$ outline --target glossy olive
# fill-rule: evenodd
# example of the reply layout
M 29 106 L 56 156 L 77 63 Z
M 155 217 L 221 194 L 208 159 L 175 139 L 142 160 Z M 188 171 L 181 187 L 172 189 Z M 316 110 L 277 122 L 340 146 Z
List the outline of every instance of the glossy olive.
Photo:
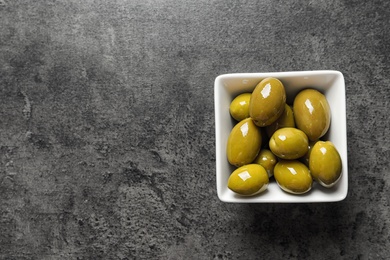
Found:
M 235 170 L 230 176 L 228 180 L 228 188 L 234 192 L 241 195 L 248 196 L 252 196 L 262 192 L 268 188 L 269 178 L 265 169 L 261 165 L 255 164 L 249 164 L 240 167 Z
M 267 126 L 273 123 L 280 117 L 283 112 L 285 108 L 286 98 L 286 94 L 285 89 L 281 81 L 275 78 L 265 78 L 256 86 L 252 94 L 249 106 L 249 111 L 250 117 L 254 120 L 255 124 L 261 127 Z
M 249 117 L 249 104 L 251 96 L 251 93 L 243 93 L 234 98 L 230 105 L 229 110 L 229 111 L 231 115 L 235 120 L 240 121 L 244 119 Z
M 285 107 L 284 111 L 280 117 L 273 123 L 265 128 L 268 136 L 271 137 L 275 131 L 281 128 L 288 127 L 295 127 L 295 124 L 293 112 L 290 106 L 286 104 Z
M 301 162 L 303 162 L 308 168 L 309 166 L 309 161 L 311 150 L 314 145 L 317 142 L 315 141 L 309 141 L 308 148 L 308 150 L 306 154 L 302 157 L 301 158 Z
M 287 127 L 279 129 L 274 133 L 270 139 L 269 144 L 270 149 L 274 154 L 280 158 L 285 159 L 295 159 L 299 158 L 303 156 L 307 153 L 308 149 L 308 139 L 305 133 L 298 129 L 294 128 Z
M 277 163 L 274 169 L 274 176 L 280 188 L 289 193 L 296 194 L 302 194 L 307 192 L 311 190 L 313 181 L 308 168 L 302 163 L 296 160 L 282 160 Z
M 309 164 L 309 168 L 312 175 L 314 179 L 324 187 L 332 187 L 340 180 L 342 171 L 342 163 L 341 158 L 336 148 L 331 141 L 318 141 L 312 148 L 310 153 Z
M 234 126 L 228 138 L 227 145 L 227 156 L 229 163 L 238 167 L 251 163 L 255 159 L 259 152 L 261 147 L 262 137 L 260 128 L 256 126 L 251 118 L 248 118 L 241 121 Z
M 301 129 L 308 137 L 310 141 L 315 141 L 325 135 L 329 128 L 330 124 L 331 117 L 331 113 L 329 105 L 326 98 L 323 94 L 316 90 L 312 89 L 306 89 L 298 93 L 294 100 L 293 109 L 295 121 L 297 128 Z
M 270 150 L 266 149 L 261 149 L 258 156 L 256 158 L 253 163 L 254 163 L 258 164 L 264 167 L 269 177 L 273 176 L 273 171 L 275 166 L 278 161 L 277 158 Z

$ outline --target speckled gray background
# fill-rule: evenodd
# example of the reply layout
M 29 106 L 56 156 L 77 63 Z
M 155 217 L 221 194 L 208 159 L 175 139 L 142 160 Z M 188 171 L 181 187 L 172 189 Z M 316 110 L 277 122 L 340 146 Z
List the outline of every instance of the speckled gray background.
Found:
M 390 1 L 327 0 L 311 1 L 225 1 L 161 1 L 140 0 L 128 1 L 26 1 L 0 0 L 0 259 L 390 259 L 390 243 L 389 103 L 390 95 Z M 346 80 L 348 132 L 349 190 L 347 199 L 338 203 L 316 204 L 224 204 L 217 199 L 215 179 L 215 142 L 213 84 L 216 76 L 223 73 L 304 70 L 330 69 L 342 71 Z

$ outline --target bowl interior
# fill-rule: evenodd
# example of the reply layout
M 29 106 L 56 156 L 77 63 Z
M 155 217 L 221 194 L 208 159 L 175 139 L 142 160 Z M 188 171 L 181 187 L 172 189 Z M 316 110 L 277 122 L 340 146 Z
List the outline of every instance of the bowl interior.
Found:
M 330 202 L 343 200 L 346 197 L 348 188 L 348 180 L 346 126 L 345 84 L 343 75 L 337 71 L 304 71 L 300 72 L 247 73 L 226 74 L 218 76 L 215 81 L 214 92 L 215 96 L 216 144 L 216 169 L 217 191 L 220 200 L 226 202 L 249 203 L 278 203 Z M 226 157 L 226 143 L 231 130 L 236 122 L 231 117 L 229 113 L 229 106 L 231 102 L 238 94 L 246 92 L 252 92 L 255 87 L 260 81 L 267 77 L 274 77 L 279 79 L 284 84 L 286 91 L 288 104 L 292 104 L 294 98 L 299 91 L 306 88 L 313 88 L 318 90 L 326 96 L 331 109 L 331 123 L 330 128 L 325 137 L 326 140 L 330 140 L 335 145 L 339 152 L 342 160 L 342 176 L 339 182 L 333 187 L 329 189 L 323 187 L 314 182 L 312 190 L 305 194 L 301 195 L 291 195 L 281 190 L 277 185 L 276 181 L 272 178 L 266 191 L 258 195 L 251 197 L 244 197 L 237 195 L 227 188 L 227 182 L 230 174 L 234 171 L 235 167 L 229 164 Z

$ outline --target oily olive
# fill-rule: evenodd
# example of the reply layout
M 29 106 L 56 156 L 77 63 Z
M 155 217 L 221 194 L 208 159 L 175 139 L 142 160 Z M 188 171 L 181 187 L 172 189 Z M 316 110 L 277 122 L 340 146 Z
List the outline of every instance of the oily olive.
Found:
M 314 145 L 317 142 L 315 141 L 309 141 L 308 150 L 306 154 L 301 158 L 301 160 L 308 168 L 309 166 L 309 161 L 311 150 Z
M 229 111 L 231 115 L 235 120 L 240 121 L 244 119 L 249 117 L 249 104 L 251 96 L 251 93 L 243 93 L 234 98 L 230 105 L 229 110 Z
M 283 190 L 289 193 L 296 194 L 302 194 L 307 192 L 311 190 L 313 181 L 308 168 L 302 163 L 296 160 L 282 160 L 277 163 L 274 169 L 274 177 L 276 180 L 279 187 Z
M 234 192 L 241 195 L 248 196 L 252 196 L 262 192 L 268 188 L 269 178 L 265 169 L 261 165 L 255 164 L 249 164 L 240 167 L 235 170 L 230 176 L 228 180 L 228 188 Z
M 336 148 L 331 141 L 318 141 L 312 148 L 310 153 L 309 164 L 309 168 L 314 180 L 315 180 L 320 184 L 325 187 L 331 187 L 335 185 L 340 179 L 342 171 L 342 163 L 341 158 Z
M 234 126 L 228 138 L 227 145 L 227 156 L 229 163 L 238 167 L 251 163 L 255 159 L 259 152 L 261 147 L 262 137 L 260 129 L 256 126 L 251 118 L 248 118 L 241 121 Z
M 329 105 L 326 98 L 323 94 L 318 91 L 314 89 L 306 89 L 299 92 L 295 98 L 293 104 L 293 109 L 295 120 L 296 126 L 304 132 L 308 137 L 310 141 L 315 141 L 325 135 L 329 128 L 330 124 L 331 117 L 331 113 Z
M 275 78 L 265 78 L 259 83 L 257 85 L 252 93 L 252 94 L 249 106 L 249 112 L 250 116 L 254 121 L 257 126 L 263 127 L 271 124 L 277 120 L 281 115 L 285 108 L 286 98 L 286 94 L 285 89 L 281 81 Z
M 267 172 L 268 176 L 271 177 L 273 176 L 273 171 L 275 166 L 278 161 L 277 158 L 270 150 L 266 149 L 261 149 L 258 156 L 256 158 L 253 163 L 259 164 L 260 165 L 264 167 Z
M 279 129 L 274 133 L 270 139 L 269 144 L 270 149 L 274 154 L 280 158 L 285 159 L 295 159 L 299 158 L 303 156 L 307 153 L 308 149 L 308 139 L 305 133 L 298 129 L 289 127 Z
M 293 112 L 290 106 L 286 104 L 285 107 L 284 111 L 280 117 L 273 123 L 265 128 L 268 136 L 271 137 L 275 131 L 281 128 L 288 127 L 295 127 L 295 123 L 294 119 Z

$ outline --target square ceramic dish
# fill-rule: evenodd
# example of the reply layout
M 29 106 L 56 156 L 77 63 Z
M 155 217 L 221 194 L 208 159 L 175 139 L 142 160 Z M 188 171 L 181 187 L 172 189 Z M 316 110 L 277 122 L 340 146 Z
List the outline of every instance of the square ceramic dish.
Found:
M 239 203 L 298 203 L 331 202 L 340 201 L 346 198 L 348 190 L 347 142 L 346 125 L 346 103 L 344 78 L 341 72 L 335 71 L 299 71 L 295 72 L 248 73 L 238 73 L 221 75 L 216 78 L 214 87 L 215 109 L 216 151 L 216 175 L 217 193 L 220 200 L 224 202 Z M 289 194 L 280 189 L 272 176 L 267 190 L 264 192 L 252 197 L 246 197 L 240 196 L 231 191 L 227 186 L 228 179 L 230 175 L 236 168 L 229 164 L 226 155 L 226 146 L 228 137 L 233 127 L 236 122 L 231 117 L 229 111 L 229 107 L 232 100 L 239 94 L 246 92 L 252 92 L 256 85 L 263 79 L 268 77 L 274 77 L 280 80 L 284 84 L 286 91 L 288 104 L 292 104 L 294 98 L 299 91 L 306 88 L 313 88 L 318 90 L 326 96 L 331 109 L 331 125 L 324 139 L 331 141 L 335 145 L 339 152 L 342 160 L 342 176 L 340 180 L 336 185 L 329 189 L 325 188 L 314 182 L 313 187 L 308 193 L 301 195 L 295 195 Z

